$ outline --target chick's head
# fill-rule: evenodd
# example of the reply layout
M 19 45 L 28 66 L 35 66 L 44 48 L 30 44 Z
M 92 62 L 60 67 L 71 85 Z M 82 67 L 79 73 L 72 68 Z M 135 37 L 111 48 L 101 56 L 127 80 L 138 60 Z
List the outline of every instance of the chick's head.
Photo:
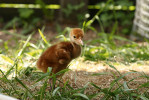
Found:
M 75 28 L 71 30 L 70 35 L 70 41 L 77 44 L 78 45 L 83 45 L 83 41 L 82 41 L 84 34 L 83 30 L 79 28 Z

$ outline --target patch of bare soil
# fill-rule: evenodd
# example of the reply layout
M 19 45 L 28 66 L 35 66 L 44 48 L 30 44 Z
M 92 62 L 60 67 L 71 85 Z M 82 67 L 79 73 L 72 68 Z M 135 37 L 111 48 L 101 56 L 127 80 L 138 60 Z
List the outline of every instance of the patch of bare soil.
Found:
M 93 62 L 89 62 L 75 61 L 69 68 L 72 70 L 68 72 L 63 76 L 63 79 L 64 81 L 69 80 L 69 81 L 71 85 L 72 86 L 76 88 L 80 88 L 87 84 L 89 82 L 91 82 L 95 84 L 101 88 L 109 88 L 111 83 L 117 78 L 120 77 L 119 73 L 118 73 L 112 68 L 108 65 L 103 62 L 99 62 L 97 63 Z M 149 62 L 145 62 L 147 63 L 145 64 L 138 65 L 137 63 L 133 63 L 128 66 L 127 65 L 119 64 L 116 65 L 111 63 L 119 72 L 123 75 L 127 73 L 132 71 L 133 70 L 138 72 L 136 72 L 127 74 L 125 77 L 119 80 L 119 83 L 122 84 L 125 82 L 129 82 L 130 80 L 134 78 L 135 79 L 131 82 L 127 84 L 130 89 L 136 89 L 142 84 L 147 82 L 147 79 L 139 76 L 141 76 L 141 74 L 139 74 L 143 72 L 148 75 L 149 75 L 149 67 L 148 69 Z M 96 89 L 92 86 L 90 84 L 86 91 L 86 93 L 95 93 L 100 91 Z M 114 90 L 120 86 L 118 84 L 114 84 L 116 85 L 111 89 Z M 141 90 L 140 88 L 140 92 L 144 92 L 146 90 L 142 88 Z M 95 100 L 99 100 L 100 97 L 101 99 L 101 94 L 99 97 L 95 98 Z M 92 75 L 95 74 L 99 74 L 97 73 L 101 73 L 101 75 Z M 112 74 L 113 72 L 115 75 L 115 76 Z M 102 74 L 105 73 L 107 74 Z M 149 90 L 148 91 L 149 93 Z

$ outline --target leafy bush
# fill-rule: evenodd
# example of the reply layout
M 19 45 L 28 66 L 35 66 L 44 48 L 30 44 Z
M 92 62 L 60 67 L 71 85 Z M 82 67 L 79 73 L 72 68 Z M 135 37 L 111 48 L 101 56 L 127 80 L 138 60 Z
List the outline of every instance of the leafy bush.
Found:
M 129 35 L 131 32 L 132 27 L 133 23 L 132 21 L 134 17 L 134 10 L 130 9 L 131 6 L 134 7 L 134 3 L 135 1 L 126 0 L 122 1 L 123 0 L 117 0 L 115 1 L 111 0 L 111 1 L 105 8 L 106 2 L 101 2 L 95 5 L 96 6 L 102 8 L 104 8 L 102 12 L 103 13 L 99 15 L 99 17 L 101 21 L 105 31 L 108 32 L 112 31 L 111 30 L 111 25 L 112 25 L 116 22 L 118 22 L 118 26 L 117 33 L 121 34 L 121 33 L 125 35 Z
M 15 30 L 20 27 L 21 27 L 24 29 L 20 32 L 23 34 L 27 34 L 31 32 L 37 27 L 39 27 L 41 22 L 42 22 L 40 18 L 36 17 L 32 17 L 32 16 L 34 12 L 34 10 L 26 8 L 23 9 L 23 8 L 19 9 L 18 8 L 19 16 L 20 17 L 15 17 L 4 26 L 3 29 L 4 30 L 11 28 L 13 28 Z

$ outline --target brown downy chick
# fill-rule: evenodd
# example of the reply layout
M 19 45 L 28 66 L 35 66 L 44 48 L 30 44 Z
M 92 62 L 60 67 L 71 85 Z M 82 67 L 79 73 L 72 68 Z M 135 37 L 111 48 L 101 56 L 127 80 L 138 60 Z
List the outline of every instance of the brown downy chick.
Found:
M 70 41 L 65 42 L 61 42 L 54 45 L 50 47 L 42 54 L 37 62 L 37 67 L 45 73 L 47 72 L 47 68 L 50 67 L 52 67 L 52 72 L 55 73 L 56 73 L 66 68 L 68 64 L 69 64 L 71 60 L 77 58 L 81 53 L 81 49 L 80 45 L 83 45 L 83 43 L 82 39 L 84 35 L 84 33 L 82 29 L 78 28 L 75 28 L 71 30 L 69 37 L 70 37 Z

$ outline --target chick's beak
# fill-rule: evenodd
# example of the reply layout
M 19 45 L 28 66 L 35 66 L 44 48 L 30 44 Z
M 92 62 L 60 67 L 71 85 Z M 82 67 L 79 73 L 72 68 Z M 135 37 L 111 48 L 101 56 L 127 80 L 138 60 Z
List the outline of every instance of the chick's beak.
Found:
M 78 39 L 78 43 L 79 45 L 83 45 L 83 41 L 80 39 Z

